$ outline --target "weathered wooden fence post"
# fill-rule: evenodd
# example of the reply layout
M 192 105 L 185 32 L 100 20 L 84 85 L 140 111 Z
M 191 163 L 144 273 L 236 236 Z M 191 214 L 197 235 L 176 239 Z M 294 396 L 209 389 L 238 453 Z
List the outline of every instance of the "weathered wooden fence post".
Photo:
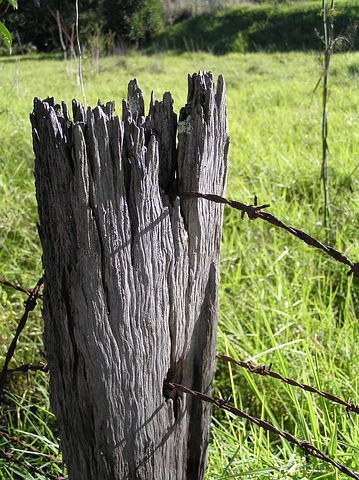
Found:
M 145 118 L 142 92 L 135 81 L 130 82 L 127 101 L 123 101 L 123 120 L 114 115 L 114 103 L 86 109 L 74 101 L 72 122 L 66 104 L 56 105 L 53 99 L 34 101 L 34 110 L 31 116 L 36 163 L 35 172 L 45 279 L 44 306 L 45 344 L 51 375 L 51 402 L 59 423 L 62 450 L 71 480 L 111 480 L 134 479 L 162 480 L 203 479 L 205 471 L 211 409 L 205 404 L 166 388 L 166 379 L 208 393 L 213 378 L 218 307 L 219 257 L 222 217 L 222 206 L 200 199 L 186 199 L 177 195 L 182 191 L 200 191 L 222 195 L 225 189 L 228 142 L 224 80 L 219 76 L 216 89 L 212 73 L 189 76 L 187 105 L 181 109 L 178 125 L 170 93 L 165 93 L 161 102 L 151 99 L 149 115 Z

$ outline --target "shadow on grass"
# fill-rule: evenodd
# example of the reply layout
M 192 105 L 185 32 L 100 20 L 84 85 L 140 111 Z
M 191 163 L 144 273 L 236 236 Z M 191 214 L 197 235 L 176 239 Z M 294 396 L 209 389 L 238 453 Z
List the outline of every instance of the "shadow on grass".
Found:
M 52 60 L 59 61 L 57 60 L 63 61 L 63 54 L 61 53 L 34 53 L 32 54 L 20 55 L 8 56 L 4 56 L 0 57 L 0 63 L 8 64 L 15 63 L 20 60 L 22 61 L 20 62 L 29 61 L 47 61 Z
M 318 32 L 322 32 L 322 23 L 319 2 L 310 2 L 306 4 L 281 6 L 266 5 L 262 6 L 244 6 L 234 9 L 222 10 L 215 14 L 203 14 L 176 25 L 172 27 L 158 37 L 154 44 L 156 49 L 163 49 L 176 50 L 177 52 L 202 50 L 220 54 L 231 52 L 237 52 L 242 53 L 261 50 L 268 51 L 317 50 L 322 48 L 322 41 Z M 335 35 L 340 36 L 344 35 L 349 41 L 347 48 L 359 50 L 359 39 L 357 33 L 359 26 L 359 2 L 352 1 L 338 5 L 335 16 Z

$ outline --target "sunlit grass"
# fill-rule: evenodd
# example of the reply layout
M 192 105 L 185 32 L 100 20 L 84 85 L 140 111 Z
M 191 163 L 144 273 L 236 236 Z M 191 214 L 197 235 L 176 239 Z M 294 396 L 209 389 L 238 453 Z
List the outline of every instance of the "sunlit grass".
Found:
M 315 53 L 225 55 L 221 57 L 200 53 L 188 53 L 180 56 L 160 54 L 151 58 L 138 54 L 101 60 L 99 76 L 89 60 L 85 61 L 85 89 L 88 103 L 94 105 L 100 97 L 104 101 L 115 99 L 119 109 L 130 79 L 136 77 L 144 91 L 148 102 L 152 87 L 158 99 L 166 89 L 173 93 L 177 112 L 186 100 L 187 74 L 202 69 L 224 74 L 227 85 L 229 125 L 231 138 L 228 196 L 251 204 L 255 193 L 261 203 L 269 202 L 275 215 L 324 241 L 325 235 L 322 225 L 320 117 L 321 99 L 312 93 L 320 72 Z M 347 269 L 288 235 L 260 221 L 241 220 L 238 212 L 225 210 L 221 264 L 220 321 L 217 350 L 242 360 L 264 363 L 282 374 L 358 403 L 359 351 L 357 347 L 359 286 L 346 276 Z M 31 288 L 41 274 L 41 251 L 36 229 L 37 214 L 33 176 L 33 157 L 29 119 L 33 97 L 55 96 L 59 100 L 82 99 L 76 80 L 76 67 L 56 57 L 45 58 L 0 59 L 0 245 L 1 275 Z M 214 392 L 225 397 L 231 395 L 236 406 L 312 443 L 351 468 L 359 470 L 359 419 L 353 415 L 349 418 L 343 408 L 272 379 L 255 376 L 219 361 Z M 329 111 L 331 227 L 330 234 L 333 245 L 354 260 L 358 260 L 359 112 L 358 76 L 353 74 L 353 65 L 359 65 L 359 54 L 334 55 Z M 344 478 L 329 466 L 315 460 L 307 461 L 302 451 L 242 420 L 220 412 L 215 412 L 209 460 L 208 479 L 251 478 L 331 479 Z M 5 420 L 11 432 L 40 449 L 44 458 L 17 453 L 42 469 L 57 451 L 56 424 L 50 411 L 46 377 L 40 372 L 27 377 L 18 375 L 8 389 Z M 14 365 L 43 360 L 40 310 L 31 316 L 14 358 Z M 22 313 L 22 296 L 1 288 L 0 334 L 3 356 Z M 2 480 L 20 477 L 19 468 L 0 461 Z

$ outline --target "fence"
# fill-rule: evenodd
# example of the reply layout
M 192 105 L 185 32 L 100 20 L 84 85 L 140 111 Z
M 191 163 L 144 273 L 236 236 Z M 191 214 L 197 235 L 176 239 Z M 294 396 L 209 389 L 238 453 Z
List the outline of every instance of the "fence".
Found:
M 183 184 L 175 184 L 170 185 L 172 198 L 202 199 L 210 203 L 227 205 L 242 212 L 242 217 L 246 214 L 251 220 L 262 219 L 288 232 L 307 244 L 321 250 L 336 261 L 342 263 L 350 268 L 349 274 L 359 278 L 359 265 L 335 249 L 320 242 L 303 231 L 287 225 L 272 215 L 262 211 L 270 205 L 257 205 L 257 198 L 252 205 L 246 205 L 237 201 L 228 200 L 219 195 L 183 188 Z M 185 384 L 186 376 L 183 383 L 179 383 L 173 375 L 169 375 L 165 383 L 169 400 L 175 398 L 169 391 L 175 391 L 200 400 L 205 404 L 211 404 L 240 417 L 245 418 L 259 427 L 276 435 L 298 446 L 308 455 L 318 458 L 328 463 L 350 477 L 358 479 L 359 475 L 330 457 L 305 440 L 299 440 L 289 433 L 280 430 L 266 421 L 257 418 L 234 407 L 226 400 L 213 398 L 205 392 L 192 389 Z M 9 348 L 0 377 L 0 396 L 2 392 L 7 376 L 15 372 L 27 372 L 33 370 L 39 370 L 45 372 L 49 370 L 48 365 L 23 365 L 15 369 L 8 369 L 20 335 L 25 326 L 30 312 L 35 308 L 37 300 L 42 298 L 40 291 L 43 279 L 39 280 L 36 286 L 31 290 L 18 285 L 14 285 L 4 279 L 0 279 L 0 283 L 6 287 L 15 289 L 27 295 L 24 314 L 19 322 L 17 330 Z M 320 391 L 308 385 L 304 385 L 285 377 L 262 366 L 257 366 L 244 362 L 239 362 L 229 356 L 219 355 L 219 360 L 234 363 L 240 367 L 245 368 L 251 373 L 272 377 L 291 385 L 321 396 L 344 406 L 348 412 L 358 413 L 359 407 L 329 393 Z M 16 463 L 31 472 L 44 475 L 51 479 L 60 478 L 38 469 L 16 458 L 13 454 L 0 450 L 0 456 L 9 462 Z M 131 84 L 130 89 L 132 96 L 132 103 L 141 115 L 141 99 L 136 84 Z M 9 436 L 6 432 L 0 432 L 1 436 L 9 441 L 20 445 L 26 450 L 31 450 L 21 439 Z M 169 186 L 168 175 L 172 167 L 167 165 L 160 173 L 161 182 L 167 187 Z M 75 110 L 80 119 L 84 120 L 84 113 L 79 106 L 75 105 Z M 190 129 L 191 125 L 183 124 L 181 128 Z M 221 144 L 225 152 L 226 149 L 226 141 Z M 191 203 L 191 209 L 196 209 L 196 203 Z M 106 106 L 107 111 L 110 115 L 111 106 Z M 153 119 L 152 128 L 157 122 Z M 167 146 L 172 144 L 171 138 Z M 207 106 L 212 103 L 205 101 Z M 159 106 L 157 111 L 162 112 Z M 59 288 L 63 286 L 58 282 Z M 57 295 L 61 292 L 53 292 Z M 171 102 L 167 102 L 168 107 Z M 223 186 L 223 176 L 221 180 Z
M 193 391 L 184 385 L 168 382 L 168 387 L 192 396 L 247 420 L 261 428 L 274 434 L 296 445 L 303 450 L 305 454 L 322 460 L 330 464 L 350 478 L 359 479 L 359 474 L 352 471 L 344 465 L 336 461 L 307 441 L 298 439 L 288 432 L 280 430 L 268 422 L 255 417 L 231 405 L 225 400 L 211 397 L 200 392 Z M 203 198 L 208 200 L 226 204 L 248 215 L 250 219 L 261 218 L 275 225 L 288 231 L 309 245 L 320 249 L 339 262 L 348 265 L 351 269 L 347 274 L 354 274 L 358 279 L 358 263 L 354 263 L 344 255 L 333 248 L 320 242 L 306 233 L 293 227 L 289 227 L 272 215 L 268 214 L 264 217 L 261 210 L 270 206 L 268 205 L 257 206 L 255 201 L 253 205 L 246 205 L 237 201 L 229 200 L 218 196 L 196 192 L 184 192 L 179 195 Z M 25 311 L 20 321 L 15 335 L 8 350 L 0 378 L 0 397 L 4 387 L 6 376 L 12 373 L 19 372 L 40 371 L 48 373 L 48 366 L 44 364 L 35 365 L 28 364 L 12 369 L 7 368 L 14 354 L 17 342 L 22 331 L 25 327 L 29 312 L 35 308 L 37 300 L 42 298 L 40 288 L 43 283 L 43 278 L 39 279 L 34 289 L 25 288 L 19 285 L 15 285 L 3 278 L 0 278 L 0 284 L 26 294 L 28 298 L 25 304 Z M 238 361 L 226 355 L 217 355 L 218 360 L 233 363 L 239 367 L 247 369 L 250 373 L 271 377 L 308 392 L 319 395 L 327 400 L 344 406 L 347 412 L 359 414 L 359 405 L 348 402 L 330 393 L 319 390 L 309 385 L 302 384 L 292 379 L 284 377 L 280 374 L 263 365 L 255 365 L 249 362 Z M 0 456 L 10 462 L 15 463 L 27 469 L 31 472 L 41 474 L 52 480 L 61 480 L 61 479 L 38 469 L 23 461 L 16 459 L 13 454 L 7 453 L 0 449 Z M 10 442 L 20 445 L 26 450 L 31 451 L 32 447 L 25 444 L 20 439 L 0 431 L 0 436 L 6 438 Z

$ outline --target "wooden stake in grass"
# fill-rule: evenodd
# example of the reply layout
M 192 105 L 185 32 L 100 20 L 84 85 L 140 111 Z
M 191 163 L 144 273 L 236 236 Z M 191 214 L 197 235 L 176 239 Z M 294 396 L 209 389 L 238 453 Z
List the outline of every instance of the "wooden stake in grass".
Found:
M 78 0 L 76 0 L 75 7 L 76 5 L 76 36 L 78 52 L 78 83 L 81 88 L 81 91 L 83 99 L 84 105 L 86 105 L 86 97 L 85 93 L 83 77 L 82 62 L 82 52 L 79 35 L 79 5 Z
M 218 316 L 219 256 L 223 206 L 201 199 L 176 197 L 176 182 L 186 191 L 208 190 L 222 196 L 226 182 L 228 139 L 224 80 L 220 76 L 216 88 L 212 74 L 202 73 L 188 78 L 188 100 L 177 121 L 171 94 L 165 92 L 162 103 L 151 99 L 149 115 L 145 116 L 143 95 L 136 81 L 130 81 L 127 100 L 123 102 L 123 120 L 114 114 L 113 102 L 86 110 L 74 100 L 72 123 L 65 104 L 62 109 L 50 99 L 46 101 L 35 100 L 32 121 L 36 161 L 35 172 L 46 283 L 44 294 L 45 344 L 50 371 L 52 404 L 58 419 L 63 453 L 70 480 L 120 480 L 124 479 L 203 480 L 205 473 L 211 411 L 209 405 L 170 389 L 166 382 L 185 382 L 197 391 L 210 392 L 214 371 L 216 331 Z
M 334 4 L 334 0 L 331 0 L 329 8 L 328 5 L 327 0 L 322 0 L 322 12 L 323 30 L 324 34 L 323 39 L 325 48 L 323 62 L 322 60 L 323 72 L 322 109 L 322 158 L 321 179 L 323 184 L 324 202 L 324 225 L 328 230 L 329 226 L 329 196 L 328 173 L 328 159 L 329 155 L 328 140 L 328 103 L 329 91 L 328 86 L 330 61 L 334 43 L 334 27 L 333 22 Z

